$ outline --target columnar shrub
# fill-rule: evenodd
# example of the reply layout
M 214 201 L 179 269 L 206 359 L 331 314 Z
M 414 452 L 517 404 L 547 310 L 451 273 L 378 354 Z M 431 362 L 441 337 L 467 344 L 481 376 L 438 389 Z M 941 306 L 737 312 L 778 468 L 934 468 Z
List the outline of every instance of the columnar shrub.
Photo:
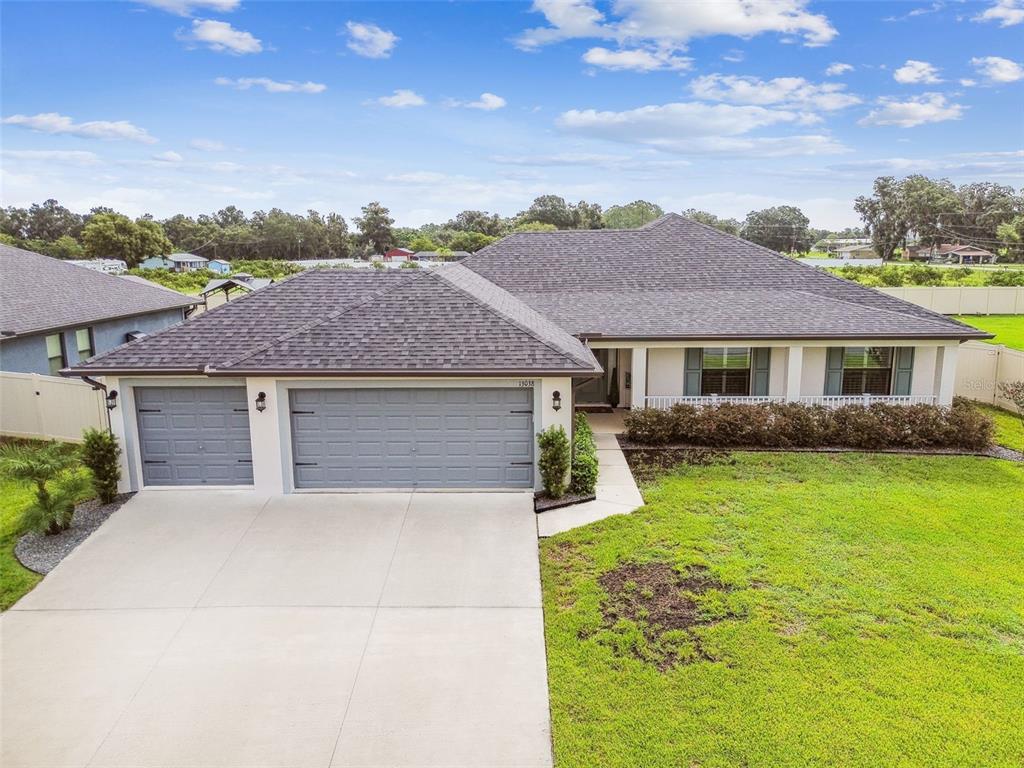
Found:
M 570 447 L 569 440 L 563 427 L 559 425 L 550 427 L 538 433 L 537 438 L 540 451 L 540 455 L 538 464 L 541 475 L 544 490 L 550 498 L 559 498 L 564 495 L 566 488 L 566 480 L 570 465 Z
M 833 409 L 796 403 L 742 404 L 727 403 L 701 408 L 688 405 L 677 405 L 668 410 L 643 409 L 629 412 L 625 419 L 626 437 L 633 442 L 650 445 L 674 444 L 720 448 L 756 447 L 781 448 L 847 447 L 865 449 L 954 447 L 979 450 L 990 446 L 993 430 L 992 421 L 967 401 L 958 398 L 950 409 L 928 405 L 907 406 L 879 403 L 868 406 L 854 405 Z
M 97 495 L 103 503 L 110 503 L 116 498 L 118 482 L 121 476 L 119 458 L 121 451 L 115 437 L 110 432 L 93 429 L 88 429 L 83 432 L 82 461 L 92 472 L 92 484 Z
M 571 480 L 570 488 L 573 493 L 581 495 L 589 495 L 594 493 L 596 487 L 598 471 L 597 451 L 593 433 L 585 414 L 581 412 L 576 412 L 574 420 L 574 431 L 572 445 Z

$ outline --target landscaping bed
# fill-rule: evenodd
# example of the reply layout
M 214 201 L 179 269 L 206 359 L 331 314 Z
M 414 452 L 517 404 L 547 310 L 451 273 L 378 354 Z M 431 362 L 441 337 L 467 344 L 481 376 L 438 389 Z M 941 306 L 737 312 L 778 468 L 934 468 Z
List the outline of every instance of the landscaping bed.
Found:
M 972 456 L 909 456 L 863 453 L 737 453 L 666 467 L 644 490 L 644 508 L 543 540 L 540 546 L 554 750 L 557 767 L 797 766 L 963 765 L 1018 766 L 1024 763 L 1024 732 L 1019 727 L 1021 692 L 1024 688 L 1024 511 L 1020 504 L 1024 466 Z
M 14 549 L 14 554 L 23 566 L 38 574 L 45 575 L 55 568 L 58 564 L 102 524 L 134 494 L 120 494 L 114 501 L 108 504 L 102 504 L 96 499 L 89 500 L 76 506 L 70 527 L 58 534 L 46 535 L 34 532 L 27 533 L 20 537 Z

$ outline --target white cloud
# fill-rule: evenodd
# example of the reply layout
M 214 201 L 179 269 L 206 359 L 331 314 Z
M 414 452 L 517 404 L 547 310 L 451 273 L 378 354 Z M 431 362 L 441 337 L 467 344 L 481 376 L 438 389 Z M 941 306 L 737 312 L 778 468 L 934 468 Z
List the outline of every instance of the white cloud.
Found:
M 588 64 L 610 70 L 617 71 L 625 70 L 641 72 L 647 72 L 659 70 L 686 70 L 692 66 L 692 58 L 674 55 L 670 49 L 662 50 L 650 50 L 641 48 L 613 50 L 602 47 L 594 47 L 583 53 L 583 61 Z
M 411 90 L 407 89 L 396 89 L 391 96 L 387 96 L 381 97 L 370 102 L 384 106 L 394 108 L 402 108 L 422 106 L 427 103 L 423 97 Z
M 1024 2 L 1020 0 L 997 0 L 994 4 L 971 20 L 981 22 L 998 21 L 1001 27 L 1007 27 L 1021 24 L 1024 20 Z
M 308 81 L 304 82 L 290 81 L 276 81 L 265 77 L 253 78 L 241 78 L 233 79 L 222 77 L 217 77 L 214 82 L 219 85 L 232 87 L 238 90 L 247 90 L 253 87 L 262 87 L 267 93 L 297 93 L 314 94 L 323 92 L 328 88 L 325 84 Z
M 839 62 L 835 62 L 826 67 L 825 74 L 828 76 L 840 76 L 846 73 L 855 70 L 853 66 L 847 63 Z
M 972 58 L 970 63 L 981 75 L 993 82 L 1004 83 L 1015 82 L 1024 79 L 1024 68 L 1016 62 L 1005 58 L 994 56 Z
M 913 84 L 922 83 L 931 84 L 941 82 L 941 80 L 938 76 L 939 69 L 927 62 L 915 60 L 907 60 L 905 64 L 894 71 L 893 76 L 896 81 L 903 84 Z
M 224 151 L 226 148 L 222 142 L 215 140 L 203 138 L 196 138 L 189 141 L 189 146 L 194 149 L 207 152 L 215 152 Z
M 249 32 L 237 29 L 227 22 L 212 20 L 194 19 L 191 30 L 188 34 L 179 34 L 179 38 L 188 42 L 203 44 L 211 50 L 239 55 L 257 53 L 263 50 L 262 42 Z
M 174 151 L 164 151 L 166 152 L 157 153 L 152 156 L 153 160 L 163 163 L 179 163 L 184 160 L 183 156 Z
M 383 29 L 375 24 L 350 21 L 346 23 L 348 39 L 347 47 L 359 55 L 369 58 L 388 58 L 400 38 L 391 31 Z
M 157 143 L 157 139 L 144 130 L 127 121 L 89 121 L 81 123 L 75 123 L 72 118 L 58 113 L 41 113 L 33 116 L 17 114 L 3 119 L 3 124 L 20 126 L 43 133 L 72 135 L 84 138 L 91 138 L 109 140 L 126 140 L 149 144 Z
M 218 13 L 230 12 L 238 8 L 241 0 L 135 0 L 142 4 L 182 16 L 190 16 L 195 10 L 204 9 Z
M 713 3 L 668 3 L 663 0 L 621 0 L 612 6 L 619 18 L 610 20 L 589 0 L 534 0 L 533 10 L 544 15 L 549 25 L 526 30 L 515 40 L 519 47 L 528 50 L 563 40 L 578 38 L 596 38 L 627 42 L 650 41 L 664 48 L 679 48 L 692 39 L 717 35 L 729 35 L 747 38 L 770 32 L 801 37 L 807 46 L 827 45 L 838 33 L 825 16 L 808 12 L 806 0 L 774 0 L 757 3 L 746 0 L 718 0 Z
M 3 156 L 16 160 L 47 162 L 80 166 L 94 166 L 100 164 L 100 159 L 95 153 L 87 151 L 41 150 L 3 150 Z
M 969 78 L 962 78 L 958 80 L 960 85 L 966 87 L 972 87 L 977 85 L 977 81 L 973 79 Z
M 449 98 L 444 101 L 444 106 L 449 107 L 462 107 L 476 109 L 484 111 L 492 111 L 500 109 L 507 106 L 507 101 L 502 97 L 488 92 L 481 94 L 478 99 L 471 101 L 465 101 Z
M 879 98 L 879 108 L 873 110 L 864 118 L 858 122 L 862 125 L 898 126 L 905 128 L 931 123 L 960 119 L 965 108 L 959 104 L 947 102 L 946 97 L 938 93 L 928 93 L 903 101 L 890 97 Z
M 744 51 L 737 49 L 731 49 L 721 56 L 723 60 L 733 63 L 738 63 L 743 61 L 745 57 Z
M 690 84 L 690 90 L 696 96 L 703 99 L 740 104 L 766 106 L 777 105 L 789 108 L 828 111 L 838 110 L 860 103 L 861 98 L 845 92 L 845 85 L 836 83 L 815 84 L 798 77 L 781 77 L 766 81 L 753 77 L 712 74 L 696 78 Z

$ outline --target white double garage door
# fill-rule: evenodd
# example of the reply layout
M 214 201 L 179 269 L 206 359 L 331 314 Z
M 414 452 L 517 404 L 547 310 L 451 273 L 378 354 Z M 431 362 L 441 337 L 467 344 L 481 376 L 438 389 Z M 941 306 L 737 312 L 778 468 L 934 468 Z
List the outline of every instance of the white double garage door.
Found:
M 336 388 L 288 390 L 290 449 L 294 487 L 298 489 L 365 489 L 531 488 L 534 480 L 533 388 L 468 388 L 412 387 L 408 388 Z M 248 404 L 245 387 L 135 387 L 135 399 L 144 485 L 250 485 L 253 477 Z

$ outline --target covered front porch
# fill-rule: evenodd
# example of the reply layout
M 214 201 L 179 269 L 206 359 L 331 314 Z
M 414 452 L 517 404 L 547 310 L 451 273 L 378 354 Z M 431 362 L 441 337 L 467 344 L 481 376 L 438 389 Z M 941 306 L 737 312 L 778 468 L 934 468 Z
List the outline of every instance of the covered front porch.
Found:
M 680 403 L 701 406 L 729 403 L 792 402 L 829 407 L 878 403 L 951 405 L 953 399 L 958 343 L 941 340 L 863 340 L 801 341 L 784 345 L 763 341 L 735 341 L 711 343 L 655 341 L 627 346 L 596 340 L 589 343 L 605 372 L 600 378 L 574 381 L 574 400 L 577 405 L 602 405 L 625 408 L 667 408 Z

